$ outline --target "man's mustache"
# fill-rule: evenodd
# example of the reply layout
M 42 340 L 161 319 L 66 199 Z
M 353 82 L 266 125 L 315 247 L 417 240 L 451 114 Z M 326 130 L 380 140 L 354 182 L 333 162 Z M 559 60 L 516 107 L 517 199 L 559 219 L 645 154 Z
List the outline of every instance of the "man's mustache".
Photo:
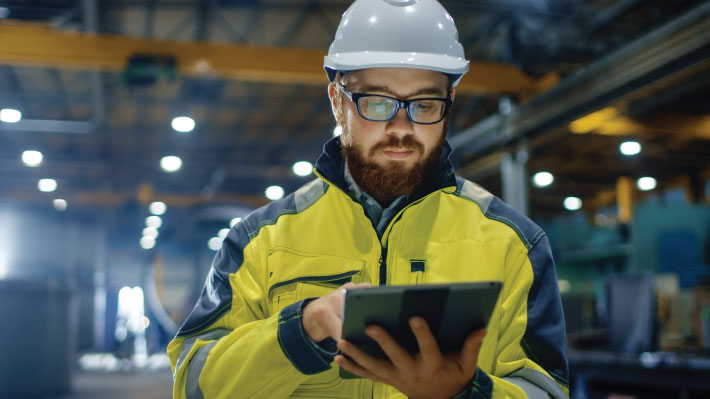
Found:
M 424 151 L 424 146 L 419 142 L 411 135 L 405 135 L 402 139 L 392 136 L 386 141 L 381 142 L 375 145 L 370 151 L 370 156 L 374 156 L 376 152 L 380 150 L 393 149 L 419 150 L 422 154 Z

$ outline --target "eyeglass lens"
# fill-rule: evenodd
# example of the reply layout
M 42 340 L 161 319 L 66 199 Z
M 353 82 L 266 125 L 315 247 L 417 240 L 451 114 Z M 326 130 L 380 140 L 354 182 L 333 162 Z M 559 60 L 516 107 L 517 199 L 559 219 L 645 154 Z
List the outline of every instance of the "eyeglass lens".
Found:
M 360 98 L 359 105 L 359 109 L 361 113 L 365 118 L 376 121 L 385 121 L 392 117 L 397 106 L 396 100 L 387 97 L 371 96 Z M 440 120 L 445 108 L 445 102 L 438 100 L 422 100 L 420 101 L 412 101 L 409 105 L 409 114 L 413 121 L 421 123 L 432 123 Z

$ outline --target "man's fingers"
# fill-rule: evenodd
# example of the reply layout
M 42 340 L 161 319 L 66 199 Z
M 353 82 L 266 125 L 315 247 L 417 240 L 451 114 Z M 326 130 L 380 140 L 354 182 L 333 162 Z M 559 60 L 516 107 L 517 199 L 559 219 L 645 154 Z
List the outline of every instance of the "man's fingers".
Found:
M 372 339 L 376 341 L 395 366 L 400 369 L 409 369 L 412 364 L 413 364 L 414 360 L 410 354 L 395 340 L 383 329 L 381 327 L 372 325 L 374 326 L 368 326 L 365 331 Z
M 357 284 L 352 282 L 349 282 L 344 284 L 339 288 L 343 289 L 360 288 L 365 288 L 372 287 L 371 283 L 367 282 Z
M 481 349 L 482 343 L 487 331 L 484 329 L 480 329 L 467 337 L 460 354 L 461 358 L 461 363 L 466 371 L 474 370 L 477 364 L 478 355 Z
M 356 375 L 378 382 L 385 382 L 376 375 L 368 371 L 343 355 L 337 355 L 334 359 L 339 366 L 344 369 Z
M 342 319 L 345 299 L 345 295 L 348 289 L 367 288 L 373 286 L 369 283 L 362 283 L 356 284 L 352 282 L 347 283 L 342 285 L 337 290 L 330 294 L 331 295 L 335 294 L 335 305 L 334 309 L 339 318 Z
M 389 361 L 378 359 L 366 353 L 352 343 L 342 339 L 338 341 L 338 348 L 345 354 L 346 354 L 361 367 L 369 372 L 382 377 L 387 378 L 392 374 L 392 367 Z
M 410 326 L 416 338 L 422 358 L 425 364 L 427 363 L 431 364 L 432 363 L 437 364 L 440 360 L 442 356 L 440 349 L 435 339 L 425 320 L 421 317 L 417 316 L 410 318 Z

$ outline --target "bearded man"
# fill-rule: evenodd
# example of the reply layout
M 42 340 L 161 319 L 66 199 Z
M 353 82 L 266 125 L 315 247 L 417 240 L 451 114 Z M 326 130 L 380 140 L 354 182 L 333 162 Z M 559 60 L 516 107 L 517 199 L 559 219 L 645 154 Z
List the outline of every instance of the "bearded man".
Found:
M 232 228 L 214 260 L 200 299 L 168 348 L 174 373 L 174 398 L 512 398 L 568 398 L 565 326 L 549 242 L 541 228 L 477 185 L 456 175 L 449 160 L 451 148 L 445 138 L 456 85 L 468 68 L 453 20 L 436 0 L 357 0 L 344 14 L 324 65 L 329 79 L 328 94 L 336 121 L 343 133 L 327 142 L 315 168 L 317 178 L 287 197 L 256 210 Z M 370 325 L 366 331 L 381 347 L 388 359 L 375 359 L 341 337 L 344 290 L 357 287 L 481 281 L 502 280 L 503 288 L 486 330 L 472 332 L 458 353 L 441 353 L 425 320 L 415 316 L 409 321 L 420 350 L 415 355 L 406 351 L 382 328 Z M 363 378 L 341 379 L 339 367 Z

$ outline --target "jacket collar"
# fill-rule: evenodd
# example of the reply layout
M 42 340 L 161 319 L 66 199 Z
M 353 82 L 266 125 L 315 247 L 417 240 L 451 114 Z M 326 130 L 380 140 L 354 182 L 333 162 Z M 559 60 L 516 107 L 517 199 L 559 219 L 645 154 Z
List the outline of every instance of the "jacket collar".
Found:
M 340 136 L 331 139 L 324 145 L 322 154 L 317 161 L 315 167 L 317 173 L 323 178 L 343 191 L 349 193 L 348 185 L 344 176 L 344 161 L 342 157 Z M 447 139 L 444 144 L 441 158 L 437 166 L 437 170 L 430 179 L 417 188 L 410 196 L 410 202 L 414 201 L 434 191 L 447 187 L 456 186 L 456 182 L 453 165 L 450 160 L 452 148 Z

